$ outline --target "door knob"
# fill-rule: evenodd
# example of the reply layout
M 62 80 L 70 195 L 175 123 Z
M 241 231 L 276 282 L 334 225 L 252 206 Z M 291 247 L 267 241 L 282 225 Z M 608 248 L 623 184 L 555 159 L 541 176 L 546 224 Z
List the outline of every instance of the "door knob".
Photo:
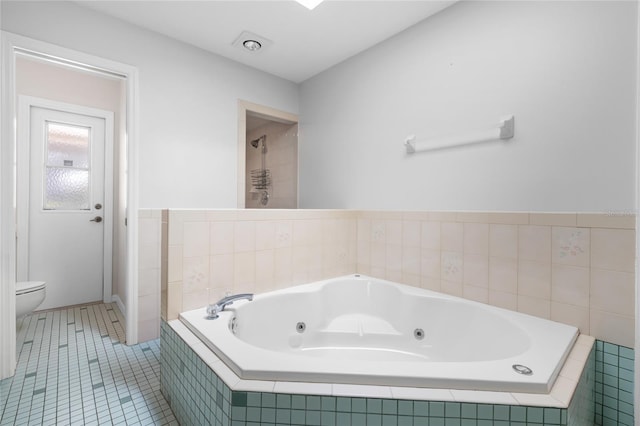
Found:
M 90 221 L 99 223 L 103 221 L 102 217 L 98 216 L 94 217 L 96 218 L 90 220 Z

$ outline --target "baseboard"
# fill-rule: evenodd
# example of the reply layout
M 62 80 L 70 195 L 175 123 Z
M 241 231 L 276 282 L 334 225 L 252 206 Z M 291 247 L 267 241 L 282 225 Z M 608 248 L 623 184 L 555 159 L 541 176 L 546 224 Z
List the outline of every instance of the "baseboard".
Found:
M 124 318 L 126 319 L 127 314 L 126 312 L 126 308 L 119 296 L 116 294 L 112 296 L 112 302 L 116 304 Z

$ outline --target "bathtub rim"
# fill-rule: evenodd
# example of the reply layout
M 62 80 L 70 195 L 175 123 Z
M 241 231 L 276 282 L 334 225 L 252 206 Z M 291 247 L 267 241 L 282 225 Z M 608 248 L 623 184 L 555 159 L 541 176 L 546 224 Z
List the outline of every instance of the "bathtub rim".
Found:
M 560 371 L 549 394 L 510 392 L 462 390 L 452 389 L 402 387 L 371 385 L 353 385 L 333 383 L 296 382 L 241 379 L 195 334 L 179 318 L 166 322 L 176 333 L 232 391 L 249 392 L 263 392 L 344 397 L 387 398 L 402 400 L 413 400 L 455 402 L 560 408 L 568 408 L 586 366 L 589 356 L 595 345 L 595 338 L 584 334 L 579 334 Z

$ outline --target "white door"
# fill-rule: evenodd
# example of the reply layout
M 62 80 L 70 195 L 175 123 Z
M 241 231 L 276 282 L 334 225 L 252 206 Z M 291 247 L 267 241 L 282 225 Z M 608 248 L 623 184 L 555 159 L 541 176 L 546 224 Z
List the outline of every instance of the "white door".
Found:
M 105 205 L 105 118 L 98 117 L 31 105 L 29 109 L 29 138 L 28 231 L 27 280 L 46 281 L 46 299 L 38 309 L 47 309 L 103 300 L 105 208 L 111 207 Z

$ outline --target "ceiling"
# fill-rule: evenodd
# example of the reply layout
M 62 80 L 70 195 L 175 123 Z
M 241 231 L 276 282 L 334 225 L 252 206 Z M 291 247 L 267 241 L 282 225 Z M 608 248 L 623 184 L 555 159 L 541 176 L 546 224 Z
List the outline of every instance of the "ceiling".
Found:
M 278 1 L 268 0 L 252 1 L 236 0 L 228 1 L 208 0 L 190 1 L 186 0 L 122 1 L 77 0 L 80 5 L 112 16 L 294 82 L 299 83 L 435 14 L 456 1 L 404 0 L 327 0 L 311 11 L 294 1 Z M 266 39 L 268 45 L 254 54 L 233 44 L 243 31 L 249 31 Z

